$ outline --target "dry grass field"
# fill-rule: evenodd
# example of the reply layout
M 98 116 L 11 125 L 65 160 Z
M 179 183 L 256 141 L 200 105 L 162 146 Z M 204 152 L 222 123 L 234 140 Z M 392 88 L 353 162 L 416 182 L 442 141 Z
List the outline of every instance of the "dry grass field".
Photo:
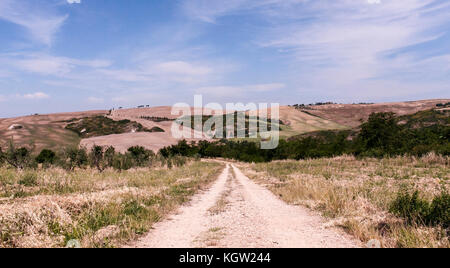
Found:
M 4 119 L 0 119 L 0 147 L 3 147 L 13 140 L 15 144 L 22 146 L 34 145 L 37 152 L 45 148 L 57 151 L 64 147 L 78 146 L 81 139 L 77 134 L 64 128 L 68 124 L 64 121 L 75 118 L 79 118 L 98 115 L 105 115 L 108 111 L 89 111 L 85 112 L 64 113 L 44 115 L 34 115 L 22 117 Z M 22 126 L 22 129 L 8 129 L 15 124 Z
M 281 127 L 280 136 L 286 138 L 305 133 L 324 130 L 340 130 L 347 129 L 348 127 L 334 122 L 330 120 L 325 119 L 305 113 L 294 108 L 286 106 L 282 106 L 280 109 L 280 119 L 285 125 Z
M 379 159 L 357 159 L 351 156 L 345 156 L 328 159 L 322 159 L 298 161 L 285 161 L 257 164 L 240 164 L 241 167 L 250 178 L 267 187 L 283 200 L 291 204 L 302 205 L 321 212 L 328 220 L 330 226 L 339 226 L 364 242 L 374 239 L 380 240 L 383 247 L 450 247 L 449 236 L 444 229 L 437 227 L 428 227 L 406 224 L 404 220 L 389 213 L 390 207 L 398 192 L 404 190 L 419 190 L 423 198 L 430 200 L 445 190 L 450 191 L 450 158 L 430 154 L 422 158 L 408 157 L 403 157 Z
M 449 99 L 437 99 L 435 100 L 427 100 L 404 102 L 385 103 L 367 104 L 339 104 L 321 105 L 311 106 L 309 110 L 305 110 L 309 113 L 344 126 L 351 127 L 358 127 L 362 121 L 366 121 L 372 113 L 387 112 L 392 112 L 398 115 L 404 115 L 417 113 L 417 112 L 426 110 L 435 109 L 437 104 L 446 103 L 450 101 Z
M 223 168 L 223 164 L 207 162 L 192 161 L 183 167 L 176 167 L 169 169 L 160 167 L 144 168 L 120 172 L 110 170 L 100 173 L 92 169 L 70 172 L 55 168 L 33 171 L 19 171 L 4 167 L 0 167 L 0 247 L 64 247 L 69 240 L 76 239 L 80 241 L 82 247 L 118 247 L 146 233 L 154 223 L 158 221 L 181 204 L 189 200 L 189 197 L 215 180 Z

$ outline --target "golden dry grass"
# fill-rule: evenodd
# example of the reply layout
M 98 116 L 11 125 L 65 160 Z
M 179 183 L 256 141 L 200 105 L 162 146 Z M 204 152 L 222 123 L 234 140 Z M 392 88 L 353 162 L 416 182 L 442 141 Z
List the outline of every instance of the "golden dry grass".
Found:
M 181 204 L 189 200 L 190 196 L 213 181 L 224 167 L 221 163 L 191 162 L 185 166 L 171 169 L 156 168 L 131 170 L 119 173 L 111 170 L 101 173 L 91 169 L 75 171 L 71 173 L 58 169 L 19 172 L 5 168 L 0 168 L 0 192 L 3 197 L 0 200 L 0 247 L 64 247 L 69 240 L 78 239 L 83 247 L 114 247 L 119 246 L 148 231 L 154 222 L 158 221 Z
M 77 134 L 69 130 L 65 129 L 66 123 L 63 121 L 78 118 L 99 115 L 105 115 L 108 111 L 87 111 L 85 112 L 63 113 L 44 115 L 36 115 L 4 119 L 0 119 L 0 147 L 6 147 L 12 139 L 17 146 L 27 146 L 32 143 L 35 147 L 36 153 L 45 148 L 57 151 L 61 148 L 75 146 L 79 145 L 80 139 Z M 23 129 L 9 130 L 9 127 L 14 124 L 22 125 Z
M 384 103 L 368 104 L 335 104 L 315 106 L 310 107 L 307 111 L 310 113 L 338 124 L 350 127 L 358 127 L 361 123 L 361 121 L 367 121 L 371 113 L 388 112 L 392 112 L 398 115 L 404 115 L 417 113 L 417 112 L 436 108 L 436 104 L 443 103 L 447 103 L 450 99 L 437 99 L 433 100 L 424 100 L 405 102 Z
M 439 194 L 445 189 L 450 190 L 450 158 L 430 154 L 422 158 L 408 157 L 401 157 L 381 159 L 357 159 L 351 156 L 345 156 L 328 159 L 322 159 L 298 161 L 283 161 L 260 164 L 243 164 L 249 177 L 265 185 L 275 194 L 288 203 L 302 205 L 321 212 L 330 220 L 328 224 L 341 227 L 364 242 L 374 239 L 381 240 L 383 247 L 450 247 L 449 238 L 444 230 L 434 227 L 409 226 L 400 219 L 389 213 L 390 205 L 401 189 L 419 190 L 425 198 L 430 199 Z

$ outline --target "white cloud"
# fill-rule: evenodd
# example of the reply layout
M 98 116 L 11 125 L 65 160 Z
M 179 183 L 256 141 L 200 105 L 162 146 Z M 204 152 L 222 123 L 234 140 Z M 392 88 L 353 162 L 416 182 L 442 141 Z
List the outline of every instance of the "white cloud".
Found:
M 361 96 L 392 96 L 401 92 L 406 96 L 436 90 L 440 87 L 434 83 L 438 77 L 448 77 L 448 70 L 433 68 L 435 72 L 430 71 L 431 66 L 424 67 L 423 59 L 416 56 L 418 52 L 414 50 L 404 51 L 405 48 L 440 38 L 445 30 L 437 31 L 449 21 L 449 3 L 439 3 L 433 0 L 373 1 L 368 5 L 361 2 L 341 0 L 326 5 L 315 2 L 302 5 L 304 12 L 311 17 L 317 19 L 312 22 L 278 24 L 262 36 L 261 46 L 280 49 L 292 57 L 292 68 L 298 72 L 294 75 L 295 83 L 301 83 L 302 87 L 331 96 L 349 99 Z M 427 77 L 432 73 L 437 77 L 417 81 L 416 77 Z M 441 90 L 446 87 L 444 83 L 440 83 Z M 410 88 L 409 94 L 405 92 L 405 88 Z M 386 86 L 389 90 L 383 90 Z
M 227 14 L 232 11 L 237 10 L 243 7 L 243 6 L 250 1 L 242 0 L 229 0 L 225 1 L 207 0 L 195 0 L 184 2 L 184 7 L 185 11 L 188 15 L 203 21 L 211 23 L 215 22 L 216 18 Z
M 253 85 L 245 87 L 244 88 L 245 90 L 255 92 L 264 92 L 278 90 L 285 88 L 285 85 L 281 83 L 274 83 L 270 84 L 265 84 Z
M 37 100 L 48 99 L 51 97 L 47 94 L 42 92 L 37 92 L 33 93 L 20 94 L 12 95 L 14 94 L 8 95 L 0 95 L 0 102 L 3 102 L 13 100 Z
M 67 0 L 67 3 L 72 4 L 80 4 L 81 2 L 81 0 Z
M 51 45 L 55 35 L 68 17 L 67 15 L 56 15 L 48 11 L 48 8 L 40 6 L 33 5 L 27 1 L 3 0 L 0 3 L 0 18 L 21 26 L 28 30 L 34 40 L 35 40 L 46 45 Z
M 156 63 L 152 61 L 147 62 L 148 61 L 137 62 L 135 68 L 121 69 L 110 69 L 102 68 L 97 70 L 98 75 L 106 76 L 114 80 L 130 82 L 146 82 L 158 80 L 161 81 L 170 82 L 194 83 L 207 80 L 208 76 L 213 75 L 216 71 L 202 63 L 192 63 L 185 61 L 165 61 L 161 63 Z
M 220 86 L 202 87 L 197 89 L 196 92 L 198 94 L 204 94 L 219 97 L 225 97 L 242 96 L 248 94 L 255 93 L 259 93 L 272 91 L 279 90 L 285 88 L 285 85 L 280 83 L 272 83 L 270 84 L 258 84 L 254 85 L 232 86 Z
M 33 73 L 36 73 L 44 75 L 54 75 L 59 76 L 68 74 L 80 67 L 86 67 L 95 69 L 98 68 L 102 68 L 110 66 L 112 63 L 106 60 L 82 60 L 64 57 L 56 57 L 48 55 L 42 54 L 34 54 L 18 55 L 12 54 L 14 55 L 6 55 L 0 58 L 0 62 L 4 62 L 21 70 Z
M 437 0 L 413 0 L 393 1 L 371 0 L 339 0 L 319 1 L 297 0 L 234 0 L 224 4 L 219 0 L 192 0 L 185 2 L 183 7 L 187 15 L 194 19 L 214 23 L 222 17 L 231 16 L 257 16 L 269 23 L 261 24 L 257 33 L 256 43 L 265 48 L 273 48 L 288 67 L 289 75 L 285 75 L 291 84 L 296 84 L 302 91 L 321 96 L 338 97 L 350 99 L 368 95 L 379 96 L 381 91 L 387 97 L 401 92 L 407 97 L 406 88 L 410 88 L 410 95 L 449 90 L 449 70 L 444 62 L 450 55 L 449 51 L 431 63 L 419 55 L 424 51 L 404 50 L 423 43 L 436 40 L 449 30 L 445 25 L 449 23 L 450 2 Z M 202 90 L 220 93 L 220 91 L 239 92 L 240 87 L 213 87 Z
M 93 97 L 89 97 L 88 99 L 87 97 L 87 102 L 93 104 L 100 104 L 104 103 L 104 99 L 103 98 Z
M 172 61 L 170 62 L 165 62 L 157 65 L 156 68 L 162 72 L 171 74 L 188 75 L 198 76 L 199 75 L 206 75 L 211 73 L 211 69 L 203 66 L 195 65 L 192 64 L 187 62 L 181 61 Z
M 17 96 L 20 98 L 27 99 L 39 100 L 42 99 L 47 99 L 51 97 L 45 93 L 41 92 L 37 92 L 35 93 L 31 93 Z

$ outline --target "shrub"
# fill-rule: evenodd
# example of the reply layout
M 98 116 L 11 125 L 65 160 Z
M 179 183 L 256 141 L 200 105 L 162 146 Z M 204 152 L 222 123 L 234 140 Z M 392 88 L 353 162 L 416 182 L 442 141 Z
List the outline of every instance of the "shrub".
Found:
M 185 157 L 181 156 L 177 156 L 173 158 L 173 161 L 176 167 L 181 167 L 185 165 L 187 161 Z
M 36 162 L 40 164 L 53 164 L 55 160 L 56 156 L 55 152 L 52 151 L 47 149 L 43 149 L 40 153 L 36 158 Z
M 124 204 L 123 213 L 126 215 L 131 216 L 135 216 L 137 217 L 141 215 L 145 215 L 147 211 L 147 209 L 140 204 L 140 203 L 135 200 L 130 200 Z
M 91 167 L 96 167 L 99 172 L 103 172 L 104 170 L 107 166 L 107 164 L 105 160 L 104 148 L 101 146 L 93 146 L 89 155 L 89 159 Z
M 450 228 L 450 196 L 447 192 L 443 192 L 433 200 L 430 208 L 430 212 L 428 216 L 428 221 L 433 225 L 440 225 L 447 229 L 448 228 Z
M 23 169 L 27 167 L 32 167 L 33 165 L 33 160 L 31 157 L 31 150 L 27 148 L 23 147 L 17 149 L 11 140 L 9 147 L 5 152 L 0 152 L 0 158 L 1 158 L 6 162 L 12 166 L 18 169 Z
M 137 166 L 145 166 L 149 161 L 151 156 L 155 156 L 153 152 L 148 150 L 141 146 L 135 146 L 129 148 L 128 151 L 132 157 L 135 162 Z
M 112 167 L 117 170 L 120 171 L 124 170 L 128 170 L 133 167 L 133 160 L 130 154 L 115 154 L 113 162 Z
M 114 158 L 116 154 L 115 149 L 115 148 L 111 146 L 107 148 L 104 154 L 104 158 L 107 166 L 110 167 L 112 167 L 113 166 Z
M 66 169 L 71 171 L 72 170 L 76 167 L 80 168 L 84 166 L 88 163 L 88 158 L 87 154 L 86 149 L 82 148 L 81 149 L 75 148 L 69 148 L 64 150 L 63 155 L 63 160 L 62 166 Z
M 438 196 L 435 197 L 431 203 L 426 200 L 421 198 L 419 192 L 415 191 L 412 195 L 406 192 L 399 193 L 397 197 L 391 205 L 390 212 L 396 215 L 406 219 L 409 224 L 422 224 L 436 226 L 441 226 L 445 228 L 450 228 L 450 196 L 447 192 L 443 192 Z
M 37 181 L 37 177 L 36 173 L 28 172 L 24 174 L 19 182 L 19 184 L 24 186 L 29 187 L 35 186 L 38 184 Z
M 158 127 L 154 127 L 148 132 L 165 132 L 162 128 Z
M 390 212 L 396 215 L 406 219 L 408 223 L 417 223 L 421 224 L 426 222 L 429 214 L 430 206 L 428 201 L 423 199 L 419 195 L 419 191 L 415 191 L 412 195 L 407 192 L 403 192 L 399 193 L 397 197 L 391 205 Z

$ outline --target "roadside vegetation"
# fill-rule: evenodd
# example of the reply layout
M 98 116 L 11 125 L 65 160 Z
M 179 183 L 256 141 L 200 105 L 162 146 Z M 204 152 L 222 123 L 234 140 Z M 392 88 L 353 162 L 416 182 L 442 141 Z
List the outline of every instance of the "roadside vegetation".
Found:
M 159 220 L 185 201 L 199 189 L 206 186 L 213 181 L 223 168 L 223 164 L 200 162 L 198 158 L 188 158 L 183 156 L 165 157 L 139 146 L 129 148 L 126 153 L 117 153 L 113 147 L 94 146 L 90 151 L 83 148 L 66 148 L 57 153 L 44 148 L 37 156 L 31 147 L 16 147 L 11 141 L 9 146 L 0 152 L 0 247 L 65 247 L 70 240 L 78 240 L 82 247 L 114 247 L 119 246 L 147 232 L 153 223 Z
M 450 158 L 430 153 L 422 157 L 402 156 L 388 158 L 357 158 L 348 155 L 332 158 L 300 160 L 275 161 L 270 163 L 242 164 L 249 177 L 268 187 L 272 192 L 288 203 L 306 206 L 321 213 L 330 220 L 330 225 L 338 226 L 365 242 L 374 239 L 380 240 L 383 247 L 450 247 L 449 235 L 450 213 Z
M 213 181 L 223 168 L 221 164 L 196 161 L 191 159 L 182 165 L 169 167 L 166 160 L 152 162 L 150 166 L 134 168 L 119 172 L 109 167 L 100 173 L 97 168 L 84 167 L 70 171 L 57 167 L 18 170 L 6 165 L 0 168 L 0 247 L 65 247 L 68 242 L 75 239 L 80 242 L 82 247 L 115 247 L 123 245 L 150 230 L 151 226 L 180 205 L 188 200 L 190 196 Z

